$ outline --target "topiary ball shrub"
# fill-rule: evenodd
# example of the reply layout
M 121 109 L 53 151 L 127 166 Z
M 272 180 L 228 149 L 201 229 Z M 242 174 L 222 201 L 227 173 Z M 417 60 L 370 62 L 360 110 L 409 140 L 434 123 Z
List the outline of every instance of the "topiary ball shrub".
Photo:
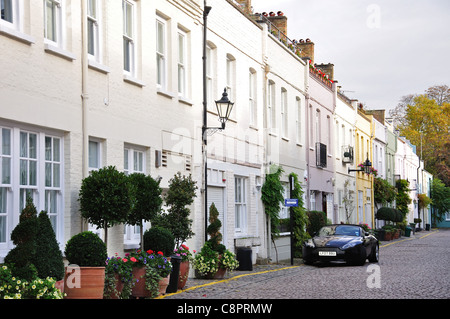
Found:
M 156 252 L 161 251 L 164 255 L 168 257 L 172 255 L 174 250 L 175 244 L 175 237 L 168 229 L 156 226 L 155 226 L 147 230 L 144 234 L 144 250 L 152 250 Z
M 86 231 L 87 232 L 82 232 L 72 237 L 67 243 L 65 249 L 65 255 L 70 264 L 77 265 L 81 267 L 104 267 L 107 259 L 107 251 L 106 246 L 99 236 L 92 232 Z

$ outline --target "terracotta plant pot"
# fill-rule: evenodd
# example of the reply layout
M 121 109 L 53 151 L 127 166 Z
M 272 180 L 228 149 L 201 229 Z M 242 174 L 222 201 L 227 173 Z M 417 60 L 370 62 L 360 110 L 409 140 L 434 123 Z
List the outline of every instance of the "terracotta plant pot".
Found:
M 178 280 L 178 284 L 177 288 L 179 289 L 183 289 L 187 281 L 189 274 L 189 270 L 190 266 L 189 261 L 185 261 L 180 263 L 180 271 Z
M 132 269 L 133 274 L 133 278 L 137 281 L 132 289 L 132 296 L 136 297 L 137 298 L 145 298 L 150 297 L 150 293 L 146 288 L 146 283 L 145 278 L 146 268 L 144 267 L 136 267 Z
M 120 296 L 122 292 L 124 285 L 124 284 L 120 279 L 118 274 L 115 274 L 116 285 L 115 290 L 117 291 L 111 293 L 109 297 L 109 299 L 120 299 Z
M 163 278 L 159 281 L 159 295 L 164 295 L 169 284 L 170 280 L 170 273 L 167 277 Z
M 105 278 L 105 267 L 66 267 L 66 270 L 64 282 L 64 291 L 66 294 L 65 299 L 103 299 L 104 284 Z

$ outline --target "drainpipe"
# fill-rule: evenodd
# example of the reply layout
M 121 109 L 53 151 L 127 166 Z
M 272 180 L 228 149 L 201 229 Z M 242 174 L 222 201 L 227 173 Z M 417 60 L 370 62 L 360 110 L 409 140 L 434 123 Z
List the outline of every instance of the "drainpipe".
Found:
M 89 138 L 87 130 L 88 124 L 88 95 L 87 91 L 88 83 L 87 77 L 88 71 L 88 55 L 87 50 L 88 42 L 87 7 L 87 0 L 81 0 L 81 7 L 82 43 L 81 61 L 82 67 L 82 90 L 81 94 L 82 106 L 82 177 L 83 179 L 88 176 L 88 152 Z M 81 223 L 81 231 L 87 230 L 87 224 L 84 220 Z

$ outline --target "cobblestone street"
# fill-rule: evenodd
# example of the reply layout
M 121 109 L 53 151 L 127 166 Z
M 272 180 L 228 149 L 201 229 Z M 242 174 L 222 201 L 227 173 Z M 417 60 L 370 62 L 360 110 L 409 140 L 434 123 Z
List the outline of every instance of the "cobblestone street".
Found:
M 236 271 L 223 280 L 218 281 L 202 280 L 190 278 L 185 290 L 164 296 L 163 299 L 346 299 L 365 298 L 388 299 L 446 299 L 450 298 L 450 230 L 440 229 L 441 230 L 423 231 L 392 241 L 380 243 L 380 263 L 367 263 L 363 266 L 350 266 L 343 263 L 335 263 L 318 266 L 308 266 L 298 261 L 293 267 L 288 264 L 268 265 L 256 265 L 252 271 Z

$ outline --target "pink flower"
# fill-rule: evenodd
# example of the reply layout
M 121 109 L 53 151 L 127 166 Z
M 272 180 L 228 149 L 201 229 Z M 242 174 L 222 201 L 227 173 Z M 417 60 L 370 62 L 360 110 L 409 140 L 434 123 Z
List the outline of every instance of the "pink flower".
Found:
M 137 262 L 137 259 L 135 257 L 131 257 L 130 260 L 133 262 Z
M 128 262 L 128 259 L 124 258 L 121 260 L 124 262 Z

